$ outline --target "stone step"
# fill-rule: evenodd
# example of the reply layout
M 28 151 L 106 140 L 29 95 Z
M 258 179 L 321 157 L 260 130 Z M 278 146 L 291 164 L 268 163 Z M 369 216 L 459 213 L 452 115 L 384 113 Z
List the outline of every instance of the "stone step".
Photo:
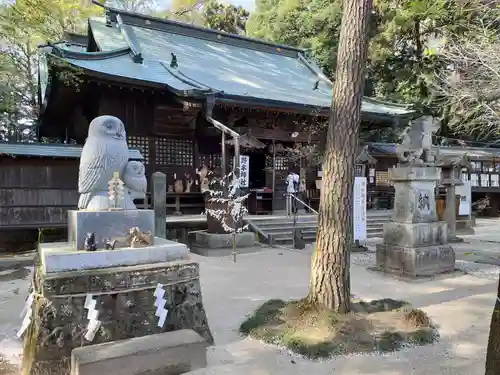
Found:
M 266 234 L 270 234 L 277 237 L 288 236 L 292 235 L 293 231 L 293 228 L 276 228 L 275 230 L 269 231 L 265 231 Z M 317 230 L 317 227 L 300 227 L 303 236 L 309 234 L 316 234 Z M 383 227 L 368 227 L 367 230 L 367 234 L 369 234 L 378 233 L 383 231 Z
M 265 218 L 257 218 L 253 217 L 246 220 L 255 226 L 253 230 L 262 234 L 261 241 L 266 242 L 266 237 L 271 236 L 274 244 L 281 246 L 289 246 L 293 244 L 293 229 L 294 227 L 293 218 L 284 216 L 283 217 Z M 367 218 L 367 238 L 381 237 L 383 234 L 383 228 L 386 223 L 390 222 L 392 211 L 377 211 L 374 213 L 368 213 Z M 306 243 L 315 241 L 317 230 L 317 217 L 312 215 L 299 215 L 296 219 L 295 227 L 302 230 L 303 239 Z
M 284 235 L 278 236 L 273 238 L 275 245 L 284 246 L 291 246 L 293 243 L 293 239 L 291 234 L 289 235 Z M 304 242 L 309 243 L 315 242 L 316 240 L 316 233 L 306 233 L 308 234 L 303 234 L 303 238 Z M 367 234 L 367 238 L 374 238 L 381 237 L 383 236 L 383 232 L 381 229 L 380 231 L 376 231 L 368 233 Z

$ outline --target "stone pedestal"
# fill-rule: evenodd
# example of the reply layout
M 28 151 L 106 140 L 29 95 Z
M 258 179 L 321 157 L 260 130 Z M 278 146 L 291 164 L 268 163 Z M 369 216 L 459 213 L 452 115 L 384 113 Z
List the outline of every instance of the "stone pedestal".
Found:
M 30 317 L 31 321 L 24 335 L 23 375 L 66 375 L 70 373 L 71 351 L 78 347 L 191 328 L 209 343 L 213 342 L 203 305 L 199 276 L 199 265 L 189 260 L 189 251 L 186 245 L 156 237 L 153 245 L 140 248 L 123 247 L 113 250 L 103 250 L 104 237 L 113 240 L 126 234 L 131 227 L 139 227 L 140 231 L 154 231 L 154 216 L 152 210 L 131 210 L 127 211 L 69 211 L 69 238 L 67 243 L 46 243 L 40 245 L 40 259 L 35 268 L 33 288 L 35 295 Z M 97 319 L 102 323 L 91 341 L 84 339 L 89 321 L 89 310 L 85 303 L 88 296 L 96 301 Z M 167 311 L 165 323 L 160 326 L 155 303 L 157 299 L 154 294 L 159 283 L 165 292 L 162 304 Z M 97 251 L 84 251 L 82 240 L 87 232 L 95 232 L 98 247 Z
M 75 249 L 83 250 L 85 241 L 86 234 L 91 232 L 95 233 L 97 247 L 100 249 L 104 248 L 104 243 L 106 239 L 111 239 L 122 238 L 127 235 L 130 228 L 137 227 L 143 232 L 148 232 L 155 233 L 155 215 L 153 210 L 138 210 L 95 211 L 73 210 L 68 211 L 68 241 L 73 244 Z
M 184 329 L 192 329 L 203 337 L 211 345 L 213 340 L 203 306 L 199 277 L 199 264 L 185 260 L 134 266 L 104 268 L 82 271 L 45 273 L 40 267 L 36 267 L 34 284 L 37 292 L 44 297 L 36 298 L 33 304 L 32 322 L 25 334 L 23 368 L 25 375 L 66 375 L 70 373 L 70 360 L 72 350 L 79 347 Z M 102 323 L 92 342 L 84 340 L 88 321 L 88 310 L 84 307 L 87 294 L 92 294 L 97 302 L 98 318 Z M 155 315 L 156 309 L 154 292 L 158 283 L 163 284 L 165 304 L 168 314 L 163 328 L 158 326 L 159 318 Z
M 383 244 L 377 245 L 377 268 L 385 272 L 414 277 L 435 275 L 435 274 L 454 271 L 455 265 L 455 255 L 453 249 L 448 243 L 448 230 L 446 221 L 439 221 L 436 210 L 435 191 L 437 183 L 440 179 L 440 168 L 424 166 L 404 166 L 393 168 L 392 173 L 395 190 L 395 200 L 392 221 L 384 225 Z
M 92 252 L 72 249 L 70 244 L 62 242 L 40 244 L 39 249 L 41 260 L 41 268 L 44 273 L 48 273 L 72 271 L 83 271 L 95 269 L 128 266 L 134 266 L 160 263 L 177 260 L 189 259 L 189 250 L 186 245 L 176 242 L 156 237 L 154 245 L 143 248 L 132 248 L 128 247 L 111 250 L 100 250 Z
M 475 224 L 474 219 L 470 216 L 472 215 L 461 215 L 457 217 L 456 226 L 457 234 L 462 235 L 471 235 L 475 234 L 475 232 L 474 228 Z
M 222 234 L 202 232 L 196 232 L 192 239 L 193 245 L 191 248 L 191 252 L 204 256 L 211 256 L 215 257 L 222 256 L 229 256 L 233 251 L 233 235 L 226 233 Z M 236 242 L 236 252 L 243 253 L 255 252 L 258 248 L 255 247 L 255 234 L 252 232 L 242 232 L 236 234 L 235 238 Z

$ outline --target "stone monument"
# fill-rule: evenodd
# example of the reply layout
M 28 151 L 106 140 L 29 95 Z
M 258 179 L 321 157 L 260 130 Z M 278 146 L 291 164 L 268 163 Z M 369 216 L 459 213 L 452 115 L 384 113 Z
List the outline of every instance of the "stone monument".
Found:
M 438 159 L 437 164 L 442 168 L 441 184 L 446 188 L 446 193 L 445 218 L 447 222 L 448 232 L 448 240 L 450 243 L 463 241 L 463 239 L 457 236 L 457 217 L 459 213 L 460 201 L 460 195 L 457 195 L 457 187 L 464 185 L 462 178 L 462 169 L 465 168 L 470 170 L 471 166 L 470 162 L 465 154 L 461 156 L 453 157 L 446 157 L 438 155 Z
M 70 374 L 71 351 L 77 347 L 184 329 L 193 329 L 209 343 L 213 343 L 202 301 L 198 264 L 189 260 L 189 250 L 185 245 L 155 236 L 155 216 L 153 210 L 137 210 L 126 190 L 147 191 L 143 164 L 129 160 L 125 131 L 121 120 L 110 116 L 101 116 L 91 122 L 88 138 L 82 152 L 79 174 L 79 210 L 68 211 L 68 241 L 63 243 L 43 243 L 39 245 L 39 261 L 35 268 L 32 292 L 26 301 L 23 324 L 17 335 L 24 336 L 23 372 L 27 375 Z
M 398 145 L 396 150 L 400 163 L 391 171 L 395 189 L 395 199 L 392 220 L 384 225 L 383 243 L 378 245 L 376 251 L 376 258 L 377 268 L 382 271 L 411 277 L 428 276 L 455 271 L 455 254 L 448 242 L 447 222 L 438 220 L 436 209 L 435 189 L 441 178 L 441 169 L 434 164 L 435 158 L 432 151 L 432 133 L 438 129 L 438 123 L 432 118 L 427 116 L 416 120 L 411 125 L 411 129 L 404 135 L 402 144 Z

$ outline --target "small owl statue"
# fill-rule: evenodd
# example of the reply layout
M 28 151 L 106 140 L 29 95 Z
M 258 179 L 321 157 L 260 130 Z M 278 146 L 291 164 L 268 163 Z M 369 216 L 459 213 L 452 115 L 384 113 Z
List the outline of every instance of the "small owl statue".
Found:
M 144 198 L 145 194 L 147 191 L 147 179 L 145 175 L 145 167 L 141 162 L 137 161 L 129 161 L 126 166 L 124 172 L 123 176 L 123 180 L 124 184 L 128 191 L 125 194 L 124 205 L 124 209 L 137 209 L 132 199 L 140 197 Z

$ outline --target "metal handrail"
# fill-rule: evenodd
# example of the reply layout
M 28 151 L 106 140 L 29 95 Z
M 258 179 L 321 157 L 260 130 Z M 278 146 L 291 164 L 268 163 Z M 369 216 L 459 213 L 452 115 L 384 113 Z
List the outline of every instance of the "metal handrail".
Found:
M 315 210 L 307 204 L 301 200 L 293 193 L 287 193 L 284 195 L 289 196 L 291 196 L 292 197 L 303 205 L 311 211 L 317 215 L 319 215 L 319 212 Z

